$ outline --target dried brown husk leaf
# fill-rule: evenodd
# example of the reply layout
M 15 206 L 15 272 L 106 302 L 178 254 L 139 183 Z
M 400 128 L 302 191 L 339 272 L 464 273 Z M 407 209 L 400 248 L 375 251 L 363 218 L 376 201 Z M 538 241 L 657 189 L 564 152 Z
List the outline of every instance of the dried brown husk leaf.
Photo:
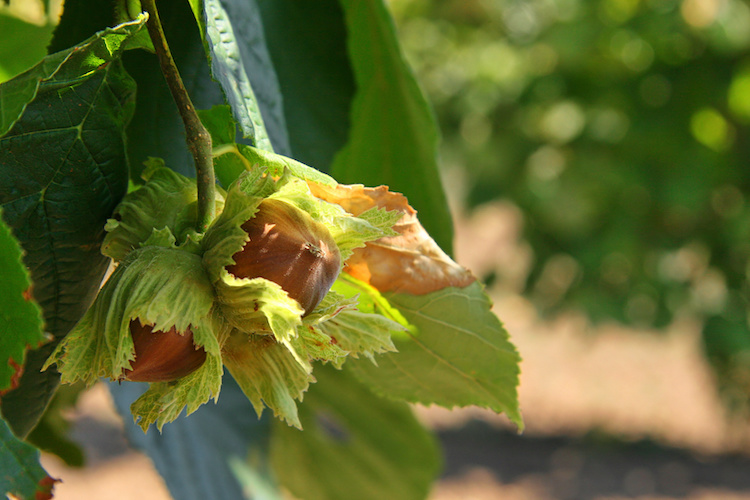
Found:
M 466 287 L 477 280 L 470 271 L 453 261 L 433 240 L 418 220 L 416 211 L 411 207 L 403 194 L 389 191 L 386 185 L 372 188 L 361 185 L 344 185 L 328 186 L 308 181 L 311 191 L 316 197 L 341 206 L 348 212 L 355 216 L 375 207 L 402 213 L 403 217 L 392 227 L 399 235 L 383 238 L 367 243 L 365 247 L 356 249 L 351 257 L 346 261 L 344 271 L 352 276 L 373 286 L 381 292 L 395 292 L 422 295 L 448 287 Z

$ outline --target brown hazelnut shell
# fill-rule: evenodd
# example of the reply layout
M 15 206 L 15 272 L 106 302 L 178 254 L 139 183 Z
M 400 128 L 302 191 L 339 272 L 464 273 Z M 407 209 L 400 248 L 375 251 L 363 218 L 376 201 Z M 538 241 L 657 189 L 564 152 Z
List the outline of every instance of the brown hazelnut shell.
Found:
M 138 382 L 167 382 L 181 378 L 197 370 L 206 361 L 206 351 L 201 347 L 196 347 L 193 342 L 193 333 L 189 326 L 181 335 L 174 327 L 167 331 L 153 331 L 153 325 L 142 325 L 138 320 L 130 321 L 130 329 L 135 349 L 135 359 L 131 364 L 131 369 L 123 371 L 123 379 Z
M 265 278 L 278 284 L 290 297 L 298 302 L 307 314 L 314 309 L 328 292 L 338 276 L 341 266 L 340 252 L 328 229 L 305 212 L 290 204 L 280 200 L 266 199 L 259 206 L 256 215 L 241 226 L 250 239 L 240 251 L 233 255 L 234 265 L 227 266 L 227 271 L 239 278 Z

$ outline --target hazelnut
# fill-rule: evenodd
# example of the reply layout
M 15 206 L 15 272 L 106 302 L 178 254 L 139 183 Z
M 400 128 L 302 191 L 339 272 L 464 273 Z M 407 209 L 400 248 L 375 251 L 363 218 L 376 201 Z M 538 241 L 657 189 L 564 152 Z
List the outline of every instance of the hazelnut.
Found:
M 206 351 L 201 347 L 196 347 L 193 342 L 193 333 L 189 326 L 182 334 L 173 327 L 167 331 L 153 331 L 153 325 L 142 325 L 138 320 L 130 321 L 130 329 L 135 349 L 135 359 L 131 364 L 131 369 L 124 371 L 122 379 L 139 382 L 161 382 L 172 381 L 183 377 L 198 369 L 206 361 Z
M 257 214 L 241 226 L 250 239 L 240 251 L 233 255 L 234 265 L 227 266 L 227 271 L 239 278 L 254 278 L 261 277 L 277 283 L 290 297 L 298 302 L 306 314 L 312 311 L 328 292 L 340 272 L 341 258 L 338 248 L 329 231 L 322 223 L 316 221 L 307 213 L 290 204 L 280 200 L 267 199 L 260 203 Z

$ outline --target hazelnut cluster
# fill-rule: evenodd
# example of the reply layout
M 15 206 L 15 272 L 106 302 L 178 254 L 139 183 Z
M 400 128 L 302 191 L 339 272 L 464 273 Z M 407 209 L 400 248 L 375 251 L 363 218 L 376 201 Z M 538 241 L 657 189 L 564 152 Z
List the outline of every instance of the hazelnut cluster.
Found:
M 126 196 L 107 225 L 102 251 L 117 264 L 87 314 L 47 361 L 47 365 L 57 364 L 65 383 L 83 380 L 90 384 L 102 376 L 121 381 L 150 382 L 151 388 L 131 407 L 144 428 L 156 421 L 160 426 L 176 416 L 185 405 L 189 412 L 218 394 L 225 365 L 260 412 L 264 404 L 290 423 L 298 426 L 295 406 L 288 401 L 299 399 L 312 379 L 312 361 L 320 360 L 340 366 L 346 356 L 393 350 L 388 329 L 399 329 L 398 323 L 381 328 L 379 340 L 365 344 L 354 338 L 368 318 L 357 311 L 356 320 L 340 321 L 346 314 L 356 310 L 356 299 L 331 291 L 348 256 L 368 241 L 391 234 L 390 227 L 398 218 L 378 209 L 355 218 L 339 206 L 313 197 L 306 181 L 286 170 L 274 174 L 261 166 L 245 173 L 217 197 L 219 213 L 205 233 L 196 233 L 196 182 L 155 163 L 145 172 L 146 184 Z

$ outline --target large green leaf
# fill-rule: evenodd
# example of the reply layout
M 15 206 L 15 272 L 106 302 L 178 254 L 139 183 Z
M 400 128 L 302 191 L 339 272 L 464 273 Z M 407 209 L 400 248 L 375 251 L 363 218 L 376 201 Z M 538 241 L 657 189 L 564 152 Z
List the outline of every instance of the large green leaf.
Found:
M 519 355 L 508 339 L 508 335 L 491 309 L 491 303 L 478 282 L 464 288 L 451 287 L 424 295 L 412 295 L 397 293 L 383 294 L 417 330 L 393 339 L 398 352 L 382 354 L 376 358 L 377 366 L 366 360 L 350 360 L 346 366 L 378 393 L 388 397 L 398 398 L 417 403 L 436 404 L 446 407 L 476 405 L 505 413 L 520 428 L 524 427 L 518 407 L 517 395 Z
M 0 86 L 0 137 L 7 133 L 24 111 L 26 105 L 34 99 L 42 83 L 51 79 L 57 73 L 53 81 L 63 81 L 95 71 L 98 66 L 118 58 L 126 42 L 145 25 L 145 17 L 125 24 L 115 29 L 106 29 L 78 45 L 45 57 L 39 64 Z
M 31 296 L 29 275 L 22 262 L 22 250 L 6 225 L 0 218 L 0 267 L 3 277 L 3 285 L 0 289 L 0 394 L 12 387 L 13 377 L 20 377 L 19 369 L 24 365 L 26 349 L 35 347 L 46 340 L 42 330 L 43 324 L 41 310 Z
M 43 63 L 35 66 L 22 75 L 7 82 L 0 86 L 0 137 L 7 132 L 21 115 L 26 106 L 34 97 L 42 80 L 49 78 L 59 67 L 69 53 L 59 53 L 45 59 Z
M 425 498 L 440 468 L 438 447 L 432 437 L 415 419 L 409 407 L 404 403 L 379 399 L 354 378 L 329 366 L 316 366 L 314 372 L 318 382 L 312 385 L 300 407 L 300 418 L 304 431 L 300 431 L 280 422 L 274 422 L 271 447 L 271 458 L 274 470 L 281 483 L 302 500 L 382 500 L 416 500 Z
M 352 124 L 348 143 L 335 159 L 331 173 L 339 182 L 351 184 L 358 183 L 373 186 L 385 184 L 395 191 L 404 193 L 418 212 L 420 221 L 441 248 L 450 254 L 452 247 L 452 222 L 438 172 L 437 161 L 438 130 L 431 110 L 405 61 L 395 33 L 395 28 L 383 0 L 341 0 L 345 12 L 348 31 L 348 48 L 357 84 L 357 91 L 352 108 Z
M 325 172 L 330 172 L 334 156 L 346 143 L 350 124 L 350 106 L 355 93 L 355 84 L 346 47 L 347 32 L 342 10 L 338 0 L 320 0 L 313 2 L 302 2 L 295 0 L 258 0 L 268 47 L 278 79 L 283 98 L 283 107 L 288 131 L 292 157 Z
M 106 30 L 73 49 L 59 62 L 59 54 L 50 56 L 35 68 L 0 86 L 0 97 L 14 105 L 26 99 L 22 115 L 15 120 L 12 127 L 0 140 L 0 201 L 6 221 L 26 253 L 24 261 L 31 274 L 34 296 L 43 309 L 47 330 L 59 341 L 81 317 L 93 299 L 109 262 L 98 250 L 104 234 L 104 223 L 126 191 L 128 167 L 124 152 L 124 130 L 132 114 L 135 86 L 120 63 L 119 56 L 128 40 L 143 27 L 143 19 Z M 40 369 L 55 344 L 51 343 L 29 354 L 19 388 L 3 396 L 2 413 L 17 434 L 25 435 L 33 428 L 57 385 L 59 375 L 53 369 L 41 374 Z M 4 93 L 3 89 L 18 82 L 30 82 L 37 87 L 30 102 L 26 93 L 20 97 Z M 55 67 L 55 71 L 40 75 L 38 68 Z
M 10 498 L 16 498 L 20 500 L 48 500 L 52 498 L 51 491 L 56 480 L 51 478 L 41 466 L 39 462 L 39 451 L 32 446 L 17 439 L 13 434 L 5 421 L 0 418 L 0 495 Z

